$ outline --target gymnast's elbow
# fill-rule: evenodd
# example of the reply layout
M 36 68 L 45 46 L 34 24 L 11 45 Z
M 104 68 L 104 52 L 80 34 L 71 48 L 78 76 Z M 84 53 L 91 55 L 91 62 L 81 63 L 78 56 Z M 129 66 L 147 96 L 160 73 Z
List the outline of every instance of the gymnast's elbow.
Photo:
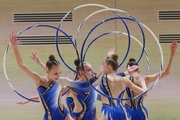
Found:
M 22 62 L 17 62 L 18 67 L 20 68 L 24 68 L 26 65 Z
M 171 72 L 169 71 L 165 71 L 163 72 L 165 75 L 166 76 L 170 75 Z

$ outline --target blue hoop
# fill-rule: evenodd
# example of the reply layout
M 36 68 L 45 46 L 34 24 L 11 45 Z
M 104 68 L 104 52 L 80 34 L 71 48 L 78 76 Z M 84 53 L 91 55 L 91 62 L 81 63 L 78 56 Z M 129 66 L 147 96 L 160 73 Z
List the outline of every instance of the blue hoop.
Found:
M 142 51 L 138 60 L 137 61 L 138 64 L 141 59 L 143 55 L 145 46 L 145 36 L 141 26 L 139 23 L 137 23 L 140 28 L 141 32 L 142 32 L 143 40 L 143 44 Z M 115 17 L 113 18 L 109 18 L 105 20 L 103 21 L 105 22 L 99 22 L 101 23 L 96 24 L 96 26 L 92 28 L 90 32 L 88 34 L 86 38 L 88 38 L 88 37 L 95 28 L 103 23 L 111 20 L 121 19 L 119 17 Z M 127 57 L 128 54 L 130 49 L 129 46 L 130 48 L 130 39 L 128 39 L 128 41 L 129 45 L 128 43 L 128 48 L 125 56 L 121 63 L 120 63 L 118 67 L 120 67 L 124 62 Z M 81 53 L 83 53 L 85 43 L 86 43 L 87 39 L 84 40 L 86 41 L 84 41 L 82 46 Z M 120 17 L 123 19 L 134 21 L 133 19 L 125 17 Z M 103 33 L 105 34 L 100 34 L 102 35 L 98 36 L 99 37 L 94 39 L 96 39 L 100 38 L 100 37 L 105 35 L 109 33 Z M 85 57 L 86 52 L 85 54 L 84 52 L 84 55 L 81 56 L 83 56 L 82 61 L 84 61 Z M 128 38 L 129 38 L 130 34 L 128 34 Z M 136 20 L 135 22 L 137 22 Z M 90 44 L 92 44 L 91 42 Z

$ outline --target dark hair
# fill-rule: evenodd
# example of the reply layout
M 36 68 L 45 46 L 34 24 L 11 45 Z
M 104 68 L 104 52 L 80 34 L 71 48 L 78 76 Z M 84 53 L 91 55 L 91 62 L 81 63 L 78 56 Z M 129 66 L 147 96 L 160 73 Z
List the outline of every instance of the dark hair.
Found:
M 111 65 L 113 70 L 116 71 L 117 71 L 118 67 L 118 61 L 117 63 L 118 57 L 118 55 L 117 54 L 113 54 L 110 59 L 110 57 L 107 57 L 105 61 L 105 62 L 107 65 Z
M 49 55 L 49 59 L 46 63 L 46 68 L 48 68 L 50 70 L 51 69 L 53 65 L 58 66 L 60 65 L 60 62 L 57 60 L 56 60 L 54 55 Z
M 82 62 L 78 59 L 76 59 L 75 58 L 74 63 L 76 67 L 76 71 L 79 75 L 79 71 L 82 71 L 84 63 L 85 64 L 87 64 L 87 62 Z
M 130 58 L 128 63 L 127 64 L 126 68 L 127 68 L 129 64 L 130 67 L 134 65 L 138 65 L 136 62 L 135 58 Z

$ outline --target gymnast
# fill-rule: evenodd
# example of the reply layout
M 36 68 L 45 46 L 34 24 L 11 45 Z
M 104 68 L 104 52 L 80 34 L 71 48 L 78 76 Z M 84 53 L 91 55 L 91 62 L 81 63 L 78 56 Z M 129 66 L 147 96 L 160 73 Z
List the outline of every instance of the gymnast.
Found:
M 78 92 L 82 94 L 78 94 L 74 92 L 79 90 L 79 88 L 68 88 L 72 89 L 65 94 L 67 98 L 66 99 L 70 114 L 71 114 L 74 119 L 75 120 L 81 119 L 82 120 L 87 120 L 85 119 L 92 120 L 98 120 L 98 117 L 96 113 L 96 109 L 95 102 L 97 97 L 96 96 L 95 90 L 90 87 L 88 92 Z M 74 63 L 76 66 L 76 71 L 78 71 L 78 80 L 76 77 L 76 81 L 80 81 L 80 82 L 87 81 L 87 79 L 85 78 L 90 78 L 95 76 L 93 70 L 92 71 L 92 66 L 88 63 L 83 61 L 83 68 L 82 68 L 81 62 L 76 59 L 75 61 L 74 59 Z M 37 63 L 44 69 L 44 65 L 39 59 L 35 51 L 32 52 L 33 56 L 31 58 Z M 16 102 L 19 104 L 25 104 L 29 102 L 29 100 L 28 100 L 21 102 Z M 40 98 L 37 96 L 32 97 L 33 101 L 34 99 L 38 100 Z M 64 87 L 62 91 L 63 91 L 62 93 L 66 91 L 67 91 L 68 87 L 65 87 Z M 83 73 L 83 69 L 84 68 L 84 71 Z M 85 77 L 85 73 L 86 75 L 86 77 Z M 81 90 L 83 89 L 81 88 L 80 88 Z
M 101 69 L 99 73 L 95 76 L 90 79 L 88 80 L 90 81 L 81 82 L 73 81 L 65 77 L 60 77 L 61 71 L 60 62 L 55 59 L 54 55 L 50 55 L 49 58 L 49 59 L 46 63 L 46 74 L 45 76 L 41 76 L 37 73 L 28 68 L 23 62 L 18 49 L 18 45 L 19 41 L 17 39 L 17 32 L 13 31 L 9 36 L 11 44 L 13 47 L 14 52 L 16 60 L 18 65 L 21 69 L 26 74 L 33 80 L 37 88 L 39 94 L 40 100 L 42 104 L 45 111 L 44 117 L 43 120 L 60 120 L 58 119 L 67 120 L 73 120 L 73 119 L 68 112 L 68 111 L 64 106 L 62 103 L 61 98 L 61 90 L 63 86 L 65 86 L 77 88 L 85 88 L 89 86 L 89 82 L 91 83 L 95 82 L 95 80 L 101 76 L 104 70 L 105 69 Z M 103 68 L 103 67 L 104 66 L 100 67 Z
M 124 100 L 125 104 L 124 104 L 129 117 L 130 117 L 131 120 L 148 120 L 148 112 L 146 108 L 143 104 L 144 97 L 142 96 L 133 100 L 125 101 Z M 178 44 L 176 40 L 173 40 L 171 44 L 170 45 L 170 49 L 171 53 L 168 65 L 166 69 L 161 74 L 160 79 L 161 79 L 169 75 L 171 70 L 173 61 L 176 51 Z M 143 76 L 144 79 L 146 84 L 144 84 L 148 87 L 149 84 L 153 82 L 158 78 L 159 74 L 160 73 L 156 73 L 152 75 L 147 75 Z M 128 97 L 133 97 L 139 94 L 139 93 L 131 91 L 129 88 L 126 88 L 126 91 L 125 96 Z M 130 66 L 137 65 L 136 62 L 137 61 L 133 58 L 130 58 L 128 64 L 127 62 L 127 66 Z M 139 79 L 132 79 L 132 82 L 136 85 L 140 87 L 144 87 L 142 83 L 141 85 L 138 80 Z M 135 72 L 131 72 L 130 75 L 134 76 L 136 74 L 140 74 L 140 68 L 138 68 Z
M 94 120 L 98 120 L 98 117 L 96 113 L 96 108 L 95 104 L 97 97 L 97 95 L 94 89 L 90 86 L 89 87 L 89 91 L 81 94 L 72 94 L 73 96 L 68 95 L 67 99 L 66 100 L 68 106 L 71 111 L 70 114 L 71 112 L 72 117 L 76 120 Z M 89 63 L 85 62 L 83 62 L 83 63 L 76 59 L 75 61 L 74 59 L 74 63 L 76 66 L 76 68 L 78 79 L 77 81 L 83 82 L 90 78 L 94 76 L 94 71 L 93 73 L 92 67 Z M 69 88 L 73 91 L 74 91 L 78 89 L 83 89 L 81 88 Z

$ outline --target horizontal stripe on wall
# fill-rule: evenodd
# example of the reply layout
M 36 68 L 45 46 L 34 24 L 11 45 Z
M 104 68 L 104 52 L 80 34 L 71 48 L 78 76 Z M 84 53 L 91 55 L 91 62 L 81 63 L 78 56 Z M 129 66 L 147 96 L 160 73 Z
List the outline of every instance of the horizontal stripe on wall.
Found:
M 13 22 L 60 22 L 62 18 L 67 14 L 65 13 L 14 13 L 13 16 Z M 68 15 L 64 21 L 64 22 L 68 22 L 73 21 L 73 15 L 72 13 Z
M 56 44 L 56 37 L 54 36 L 18 36 L 18 37 L 17 39 L 21 41 L 19 44 L 20 45 L 47 45 Z M 72 44 L 70 40 L 65 36 L 58 36 L 58 44 Z M 69 35 L 71 39 L 72 39 L 72 35 Z
M 171 11 L 163 10 L 165 11 L 160 11 L 158 12 L 158 16 L 159 20 L 180 20 L 180 11 Z
M 159 42 L 162 43 L 171 43 L 173 39 L 174 40 L 177 40 L 179 44 L 180 40 L 180 32 L 179 34 L 175 34 L 171 33 L 172 34 L 159 34 Z

